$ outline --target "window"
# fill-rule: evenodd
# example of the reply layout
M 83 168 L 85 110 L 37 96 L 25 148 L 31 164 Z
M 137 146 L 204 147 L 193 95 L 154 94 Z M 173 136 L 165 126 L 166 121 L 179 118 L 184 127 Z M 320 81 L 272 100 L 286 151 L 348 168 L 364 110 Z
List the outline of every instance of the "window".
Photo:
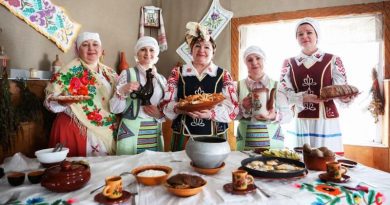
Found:
M 357 144 L 362 145 L 376 143 L 387 143 L 388 131 L 383 132 L 382 119 L 376 124 L 367 107 L 371 100 L 369 93 L 372 84 L 371 73 L 373 68 L 377 69 L 380 81 L 389 76 L 385 67 L 388 63 L 389 56 L 386 52 L 386 44 L 389 40 L 384 33 L 382 25 L 387 25 L 383 22 L 387 18 L 382 15 L 383 11 L 376 11 L 380 3 L 368 8 L 374 8 L 375 12 L 368 10 L 365 5 L 345 6 L 343 12 L 339 10 L 323 9 L 324 12 L 317 12 L 316 9 L 295 12 L 291 16 L 283 14 L 274 14 L 232 19 L 232 75 L 237 81 L 246 77 L 246 68 L 242 58 L 243 51 L 250 45 L 258 45 L 264 50 L 267 56 L 265 71 L 271 78 L 278 80 L 280 75 L 280 69 L 284 59 L 299 54 L 300 49 L 295 37 L 295 28 L 297 21 L 306 16 L 313 16 L 320 21 L 321 33 L 319 48 L 324 51 L 340 56 L 346 69 L 348 83 L 358 87 L 361 93 L 348 108 L 339 107 L 341 128 L 343 133 L 343 140 L 345 144 Z M 341 14 L 336 15 L 337 11 Z

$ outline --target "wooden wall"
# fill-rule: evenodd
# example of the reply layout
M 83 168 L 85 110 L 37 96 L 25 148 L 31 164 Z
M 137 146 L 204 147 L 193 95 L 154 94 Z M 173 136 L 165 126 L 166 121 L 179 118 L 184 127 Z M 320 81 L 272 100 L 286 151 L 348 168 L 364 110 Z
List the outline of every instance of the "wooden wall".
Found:
M 18 131 L 13 139 L 11 147 L 8 149 L 4 149 L 0 145 L 0 165 L 5 158 L 11 156 L 16 153 L 20 152 L 29 157 L 35 158 L 34 152 L 39 149 L 46 148 L 48 141 L 48 133 L 50 132 L 51 124 L 50 119 L 45 125 L 45 120 L 41 122 L 22 122 Z M 37 80 L 30 80 L 27 85 L 31 92 L 33 92 L 42 102 L 44 98 L 44 88 L 46 87 L 47 81 Z M 20 92 L 15 83 L 10 81 L 10 87 L 11 99 L 13 104 L 17 104 L 20 100 Z M 48 117 L 55 114 L 46 113 Z M 46 112 L 46 110 L 43 111 Z

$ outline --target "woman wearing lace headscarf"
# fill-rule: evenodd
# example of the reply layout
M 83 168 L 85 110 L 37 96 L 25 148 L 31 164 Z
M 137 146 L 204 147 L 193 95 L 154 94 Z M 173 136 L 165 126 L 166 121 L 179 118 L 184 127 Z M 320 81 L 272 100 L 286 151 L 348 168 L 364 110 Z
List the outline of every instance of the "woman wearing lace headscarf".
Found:
M 171 151 L 179 151 L 184 149 L 189 136 L 217 136 L 226 138 L 228 125 L 230 121 L 234 120 L 238 113 L 238 105 L 235 85 L 229 72 L 226 70 L 214 64 L 212 60 L 216 50 L 216 45 L 213 38 L 210 35 L 207 28 L 195 22 L 190 22 L 185 26 L 188 30 L 185 37 L 193 58 L 192 62 L 179 67 L 173 68 L 169 77 L 164 99 L 164 112 L 167 117 L 173 120 L 172 124 L 173 134 L 171 141 Z M 179 100 L 195 94 L 204 94 L 207 93 L 222 93 L 225 98 L 223 102 L 213 108 L 189 112 L 179 109 L 177 105 Z

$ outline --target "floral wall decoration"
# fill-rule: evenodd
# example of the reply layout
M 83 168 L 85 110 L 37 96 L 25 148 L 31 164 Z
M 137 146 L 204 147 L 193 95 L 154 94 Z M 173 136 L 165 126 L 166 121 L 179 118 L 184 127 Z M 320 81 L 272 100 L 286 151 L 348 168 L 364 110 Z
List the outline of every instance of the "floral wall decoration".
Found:
M 63 52 L 67 52 L 67 50 L 71 47 L 73 42 L 77 36 L 79 30 L 81 26 L 77 23 L 70 20 L 70 19 L 62 8 L 52 4 L 50 0 L 0 0 L 0 4 L 7 8 L 10 12 L 24 21 L 29 25 L 55 43 Z
M 212 4 L 210 8 L 207 13 L 200 22 L 200 24 L 209 28 L 209 32 L 214 40 L 215 40 L 230 20 L 232 18 L 233 14 L 232 12 L 224 9 L 220 4 L 219 0 L 213 0 Z M 176 51 L 183 60 L 187 63 L 191 62 L 191 58 L 190 49 L 186 43 L 182 43 Z

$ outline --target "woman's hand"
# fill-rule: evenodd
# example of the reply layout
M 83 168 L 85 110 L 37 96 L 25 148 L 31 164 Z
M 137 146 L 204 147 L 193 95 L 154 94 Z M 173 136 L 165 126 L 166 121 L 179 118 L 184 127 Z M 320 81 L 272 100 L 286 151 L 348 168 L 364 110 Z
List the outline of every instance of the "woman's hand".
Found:
M 311 94 L 306 94 L 306 92 L 303 96 L 303 102 L 306 103 L 318 103 L 316 104 L 323 102 L 324 100 L 319 99 L 317 95 Z
M 252 107 L 252 100 L 251 95 L 250 97 L 249 95 L 245 97 L 242 102 L 242 105 L 245 110 L 250 110 Z
M 143 106 L 143 109 L 146 114 L 156 119 L 160 119 L 160 118 L 164 117 L 164 114 L 160 112 L 160 111 L 157 106 L 151 105 L 147 105 L 149 106 Z
M 275 109 L 271 109 L 271 111 L 270 109 L 266 115 L 260 114 L 261 115 L 257 115 L 253 116 L 258 120 L 260 121 L 275 120 L 276 118 L 276 114 Z
M 358 93 L 355 94 L 351 96 L 344 97 L 340 97 L 339 100 L 344 103 L 348 103 L 352 101 L 353 99 L 357 97 Z
M 126 95 L 134 91 L 139 89 L 140 85 L 138 82 L 132 82 L 128 83 L 122 86 L 119 91 L 122 95 Z
M 186 114 L 193 118 L 202 119 L 211 119 L 211 114 L 212 114 L 210 110 L 200 110 L 202 111 L 197 111 L 189 112 Z

